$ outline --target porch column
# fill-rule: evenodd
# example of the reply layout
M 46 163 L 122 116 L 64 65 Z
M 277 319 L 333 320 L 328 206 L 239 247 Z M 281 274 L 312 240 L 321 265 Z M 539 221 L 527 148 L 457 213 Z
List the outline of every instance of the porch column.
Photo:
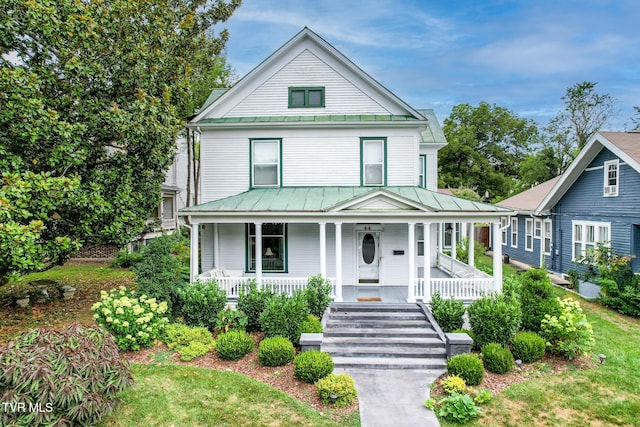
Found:
M 468 243 L 467 247 L 468 255 L 468 265 L 474 268 L 475 262 L 475 255 L 474 251 L 475 245 L 474 243 L 475 239 L 475 233 L 474 229 L 475 223 L 470 223 L 468 229 Z
M 213 227 L 213 258 L 214 256 L 213 263 L 213 268 L 217 269 L 220 268 L 219 257 L 220 252 L 219 249 L 219 245 L 218 224 L 214 222 Z
M 457 246 L 457 228 L 458 224 L 454 222 L 455 223 L 450 223 L 452 224 L 451 237 L 451 258 L 454 260 L 458 258 L 456 258 Z
M 424 283 L 424 293 L 423 300 L 426 304 L 431 301 L 430 265 L 431 253 L 430 255 L 431 243 L 430 233 L 431 229 L 431 223 L 424 223 L 423 225 L 424 231 L 423 235 L 424 257 L 423 277 Z
M 191 283 L 195 281 L 199 273 L 199 223 L 191 219 L 191 226 L 190 257 L 190 275 Z
M 415 248 L 416 244 L 415 235 L 415 223 L 409 221 L 408 226 L 408 247 L 409 281 L 408 289 L 407 302 L 416 302 L 414 289 L 416 280 L 415 279 L 416 275 L 415 258 Z
M 255 260 L 256 264 L 255 269 L 255 276 L 257 284 L 258 289 L 262 289 L 262 227 L 261 229 L 262 223 L 260 222 L 254 223 L 255 227 Z
M 320 273 L 323 278 L 327 278 L 326 267 L 327 262 L 326 257 L 326 222 L 319 222 L 319 231 L 320 253 Z
M 336 260 L 336 275 L 335 282 L 336 292 L 335 296 L 334 301 L 339 302 L 343 302 L 342 287 L 342 222 L 335 222 L 335 242 L 336 246 L 335 250 Z
M 492 241 L 493 259 L 493 268 L 494 286 L 494 290 L 500 292 L 502 291 L 502 256 L 501 227 L 501 223 L 493 223 L 492 225 L 493 237 Z

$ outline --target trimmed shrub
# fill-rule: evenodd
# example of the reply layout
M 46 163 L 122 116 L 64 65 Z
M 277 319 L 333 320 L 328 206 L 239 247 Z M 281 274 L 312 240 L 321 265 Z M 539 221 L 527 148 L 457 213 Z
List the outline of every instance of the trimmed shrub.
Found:
M 441 384 L 443 388 L 447 394 L 451 394 L 455 392 L 460 393 L 466 393 L 467 388 L 466 382 L 461 377 L 454 375 L 448 375 L 445 379 L 441 380 Z
M 167 302 L 156 303 L 155 298 L 148 298 L 144 295 L 137 297 L 135 291 L 131 291 L 122 286 L 117 289 L 111 289 L 109 293 L 101 290 L 101 301 L 94 303 L 91 308 L 94 313 L 93 317 L 97 324 L 113 334 L 116 343 L 121 350 L 138 350 L 152 345 L 154 340 L 161 336 L 168 322 L 168 318 L 163 316 L 167 310 Z
M 444 332 L 450 332 L 462 328 L 464 321 L 463 317 L 466 310 L 464 303 L 459 300 L 455 300 L 453 296 L 449 299 L 443 299 L 437 290 L 432 296 L 430 304 L 431 311 L 435 319 Z
M 508 372 L 513 368 L 514 362 L 513 356 L 508 348 L 496 343 L 491 343 L 486 345 L 482 349 L 482 357 L 485 368 L 489 371 L 498 374 L 504 374 Z
M 320 320 L 323 316 L 325 311 L 331 302 L 331 295 L 332 287 L 329 281 L 319 274 L 309 278 L 304 292 L 307 302 L 309 310 L 309 313 L 315 316 Z
M 593 335 L 593 330 L 591 325 L 587 320 L 580 306 L 579 302 L 570 298 L 558 299 L 561 309 L 561 314 L 558 316 L 552 316 L 546 315 L 541 324 L 542 329 L 541 334 L 548 342 L 547 346 L 550 347 L 551 351 L 564 357 L 571 360 L 584 354 L 591 350 L 595 342 Z
M 262 331 L 262 327 L 260 323 L 260 316 L 265 307 L 267 302 L 275 295 L 273 291 L 267 287 L 260 290 L 258 288 L 255 279 L 250 279 L 241 287 L 237 304 L 237 309 L 243 312 L 247 315 L 247 321 L 246 330 L 249 332 L 258 332 Z
M 286 338 L 277 335 L 276 337 L 266 338 L 260 342 L 258 352 L 258 360 L 262 366 L 282 366 L 287 364 L 294 360 L 295 352 L 293 344 Z
M 505 346 L 509 344 L 521 324 L 521 310 L 519 302 L 514 298 L 510 298 L 500 294 L 486 295 L 475 301 L 468 307 L 469 321 L 474 334 L 475 345 L 480 348 L 489 343 L 498 343 Z
M 545 355 L 546 340 L 534 332 L 518 332 L 513 339 L 511 348 L 514 358 L 519 359 L 524 363 L 531 363 L 539 360 Z
M 165 331 L 165 338 L 162 340 L 168 345 L 169 349 L 179 352 L 181 360 L 186 361 L 192 360 L 205 354 L 216 346 L 211 334 L 206 328 L 198 327 L 192 328 L 186 325 L 177 323 L 168 325 Z
M 245 331 L 248 319 L 245 313 L 239 310 L 234 310 L 228 305 L 225 309 L 219 312 L 216 321 L 216 325 L 215 330 L 219 333 L 224 333 L 234 329 L 238 330 Z
M 330 374 L 316 382 L 316 387 L 320 397 L 324 404 L 331 403 L 336 407 L 346 407 L 352 404 L 357 397 L 357 392 L 354 381 L 347 373 L 343 374 Z
M 137 276 L 138 293 L 167 302 L 169 309 L 169 313 L 174 314 L 179 310 L 177 299 L 177 290 L 189 283 L 189 264 L 188 259 L 189 249 L 188 240 L 183 239 L 179 232 L 171 235 L 164 235 L 150 240 L 150 242 L 139 251 L 143 258 L 132 267 Z
M 301 379 L 302 381 L 313 384 L 330 374 L 333 370 L 334 366 L 334 362 L 329 354 L 316 350 L 310 350 L 296 356 L 294 360 L 294 371 L 297 377 Z
M 545 270 L 541 269 L 530 269 L 521 275 L 520 281 L 521 283 L 520 296 L 522 315 L 522 323 L 521 328 L 528 331 L 539 332 L 541 328 L 541 321 L 547 314 L 551 316 L 559 314 L 560 310 L 559 304 L 553 294 L 553 288 L 551 282 Z
M 312 314 L 308 314 L 307 318 L 302 324 L 301 329 L 301 333 L 322 333 L 323 329 L 321 321 L 317 317 Z
M 32 404 L 41 403 L 40 410 L 6 410 L 0 411 L 0 425 L 94 425 L 116 406 L 118 393 L 130 387 L 133 381 L 128 363 L 121 357 L 113 337 L 100 328 L 94 327 L 86 328 L 75 324 L 62 331 L 35 329 L 20 336 L 8 344 L 0 347 L 0 394 L 3 402 Z
M 302 328 L 302 324 L 307 318 L 309 312 L 305 296 L 302 292 L 298 292 L 289 298 L 285 293 L 270 298 L 260 316 L 260 321 L 265 337 L 282 336 L 288 339 L 295 344 L 299 343 Z
M 225 307 L 227 298 L 224 290 L 218 287 L 217 282 L 213 281 L 202 282 L 196 281 L 178 290 L 178 298 L 180 302 L 182 318 L 185 324 L 196 327 L 205 327 L 211 331 L 215 330 L 218 315 Z
M 215 346 L 218 356 L 223 359 L 228 360 L 239 360 L 251 351 L 254 345 L 252 337 L 243 331 L 232 330 L 219 336 L 218 337 Z
M 450 358 L 447 362 L 447 370 L 449 374 L 461 377 L 465 381 L 467 385 L 476 386 L 481 383 L 484 375 L 484 368 L 482 362 L 478 356 L 474 354 L 460 354 Z

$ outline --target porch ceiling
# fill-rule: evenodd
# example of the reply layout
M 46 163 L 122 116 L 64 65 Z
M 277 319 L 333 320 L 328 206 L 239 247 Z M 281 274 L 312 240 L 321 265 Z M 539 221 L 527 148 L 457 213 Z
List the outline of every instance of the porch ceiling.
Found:
M 484 203 L 463 199 L 414 186 L 364 187 L 333 187 L 293 187 L 252 189 L 240 194 L 190 207 L 181 210 L 181 215 L 216 215 L 232 213 L 249 215 L 262 213 L 303 214 L 337 214 L 343 212 L 356 213 L 379 213 L 387 215 L 412 213 L 421 214 L 437 213 L 444 214 L 458 214 L 467 213 L 493 216 L 510 212 L 509 209 Z

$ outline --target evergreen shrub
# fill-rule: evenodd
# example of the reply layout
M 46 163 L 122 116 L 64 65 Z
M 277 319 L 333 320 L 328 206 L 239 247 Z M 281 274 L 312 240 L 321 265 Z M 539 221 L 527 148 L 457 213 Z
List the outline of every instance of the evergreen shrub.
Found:
M 472 330 L 474 334 L 475 345 L 480 348 L 489 343 L 498 343 L 505 346 L 509 344 L 520 326 L 522 315 L 520 304 L 516 298 L 508 297 L 502 294 L 492 294 L 486 295 L 475 301 L 468 307 L 469 321 Z
M 226 292 L 217 285 L 217 282 L 213 281 L 202 282 L 198 280 L 178 290 L 178 298 L 180 302 L 181 312 L 184 323 L 190 326 L 199 327 L 205 327 L 211 331 L 215 330 L 219 313 L 225 308 L 227 299 Z
M 521 283 L 520 296 L 522 315 L 522 322 L 521 329 L 528 331 L 539 332 L 540 328 L 541 322 L 547 314 L 551 316 L 559 314 L 560 307 L 553 293 L 553 287 L 546 271 L 542 269 L 530 269 L 520 276 Z
M 321 321 L 317 317 L 312 314 L 308 314 L 307 318 L 302 324 L 301 329 L 301 333 L 322 333 L 323 329 Z
M 484 376 L 484 369 L 483 364 L 479 357 L 475 354 L 460 354 L 452 357 L 447 361 L 447 371 L 450 375 L 454 375 L 460 377 L 465 381 L 467 385 L 476 386 L 480 384 Z
M 288 339 L 295 344 L 299 343 L 303 322 L 306 320 L 309 313 L 306 297 L 303 293 L 299 292 L 290 297 L 283 293 L 283 294 L 270 298 L 260 316 L 260 321 L 265 337 L 282 336 Z
M 332 286 L 329 281 L 318 274 L 309 278 L 304 292 L 307 302 L 310 314 L 315 315 L 318 319 L 322 319 L 325 311 L 331 302 L 331 296 Z
M 513 356 L 508 348 L 496 343 L 491 343 L 482 347 L 482 358 L 485 368 L 489 371 L 498 374 L 504 374 L 508 372 L 513 368 L 514 362 Z
M 254 345 L 252 337 L 244 331 L 234 330 L 230 330 L 230 331 L 220 335 L 218 337 L 215 345 L 216 351 L 219 357 L 226 360 L 238 360 L 242 358 L 252 350 Z
M 539 360 L 545 355 L 546 341 L 541 336 L 534 332 L 518 332 L 512 341 L 511 351 L 515 359 L 519 359 L 524 363 L 531 363 Z
M 316 386 L 320 397 L 325 404 L 331 403 L 334 407 L 346 407 L 352 404 L 357 399 L 357 390 L 354 381 L 348 374 L 344 373 L 345 374 L 330 374 L 316 382 Z
M 263 330 L 260 323 L 260 316 L 265 307 L 267 302 L 276 294 L 268 287 L 259 290 L 255 279 L 250 279 L 241 286 L 237 305 L 237 309 L 243 312 L 247 315 L 247 321 L 246 330 L 249 332 L 259 332 Z
M 311 350 L 302 353 L 295 357 L 294 362 L 294 371 L 297 377 L 301 379 L 302 381 L 313 384 L 330 374 L 333 371 L 334 363 L 330 355 L 327 353 L 316 350 Z
M 260 342 L 258 352 L 258 360 L 262 366 L 283 366 L 293 361 L 295 354 L 295 350 L 293 344 L 286 338 L 279 336 L 269 338 L 265 338 Z
M 433 315 L 436 321 L 443 331 L 446 333 L 462 328 L 464 321 L 463 317 L 466 311 L 464 303 L 460 300 L 456 300 L 453 296 L 449 299 L 443 299 L 437 290 L 432 296 L 431 301 L 429 304 Z

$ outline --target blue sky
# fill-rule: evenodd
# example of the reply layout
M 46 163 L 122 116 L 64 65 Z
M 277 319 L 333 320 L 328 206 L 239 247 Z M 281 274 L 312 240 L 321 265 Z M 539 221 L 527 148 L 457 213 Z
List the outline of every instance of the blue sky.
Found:
M 640 106 L 640 0 L 531 0 L 511 1 L 489 0 L 440 0 L 434 1 L 400 0 L 243 0 L 243 4 L 229 20 L 218 27 L 229 29 L 230 39 L 227 48 L 227 59 L 239 78 L 243 76 L 305 26 L 316 32 L 382 84 L 415 108 L 434 108 L 441 123 L 450 113 L 452 106 L 462 103 L 477 104 L 484 101 L 508 108 L 522 117 L 531 118 L 543 125 L 563 107 L 561 99 L 567 87 L 582 81 L 597 81 L 596 91 L 614 96 L 619 114 L 606 128 L 610 130 L 623 130 L 631 126 L 630 118 L 634 115 L 633 106 Z

